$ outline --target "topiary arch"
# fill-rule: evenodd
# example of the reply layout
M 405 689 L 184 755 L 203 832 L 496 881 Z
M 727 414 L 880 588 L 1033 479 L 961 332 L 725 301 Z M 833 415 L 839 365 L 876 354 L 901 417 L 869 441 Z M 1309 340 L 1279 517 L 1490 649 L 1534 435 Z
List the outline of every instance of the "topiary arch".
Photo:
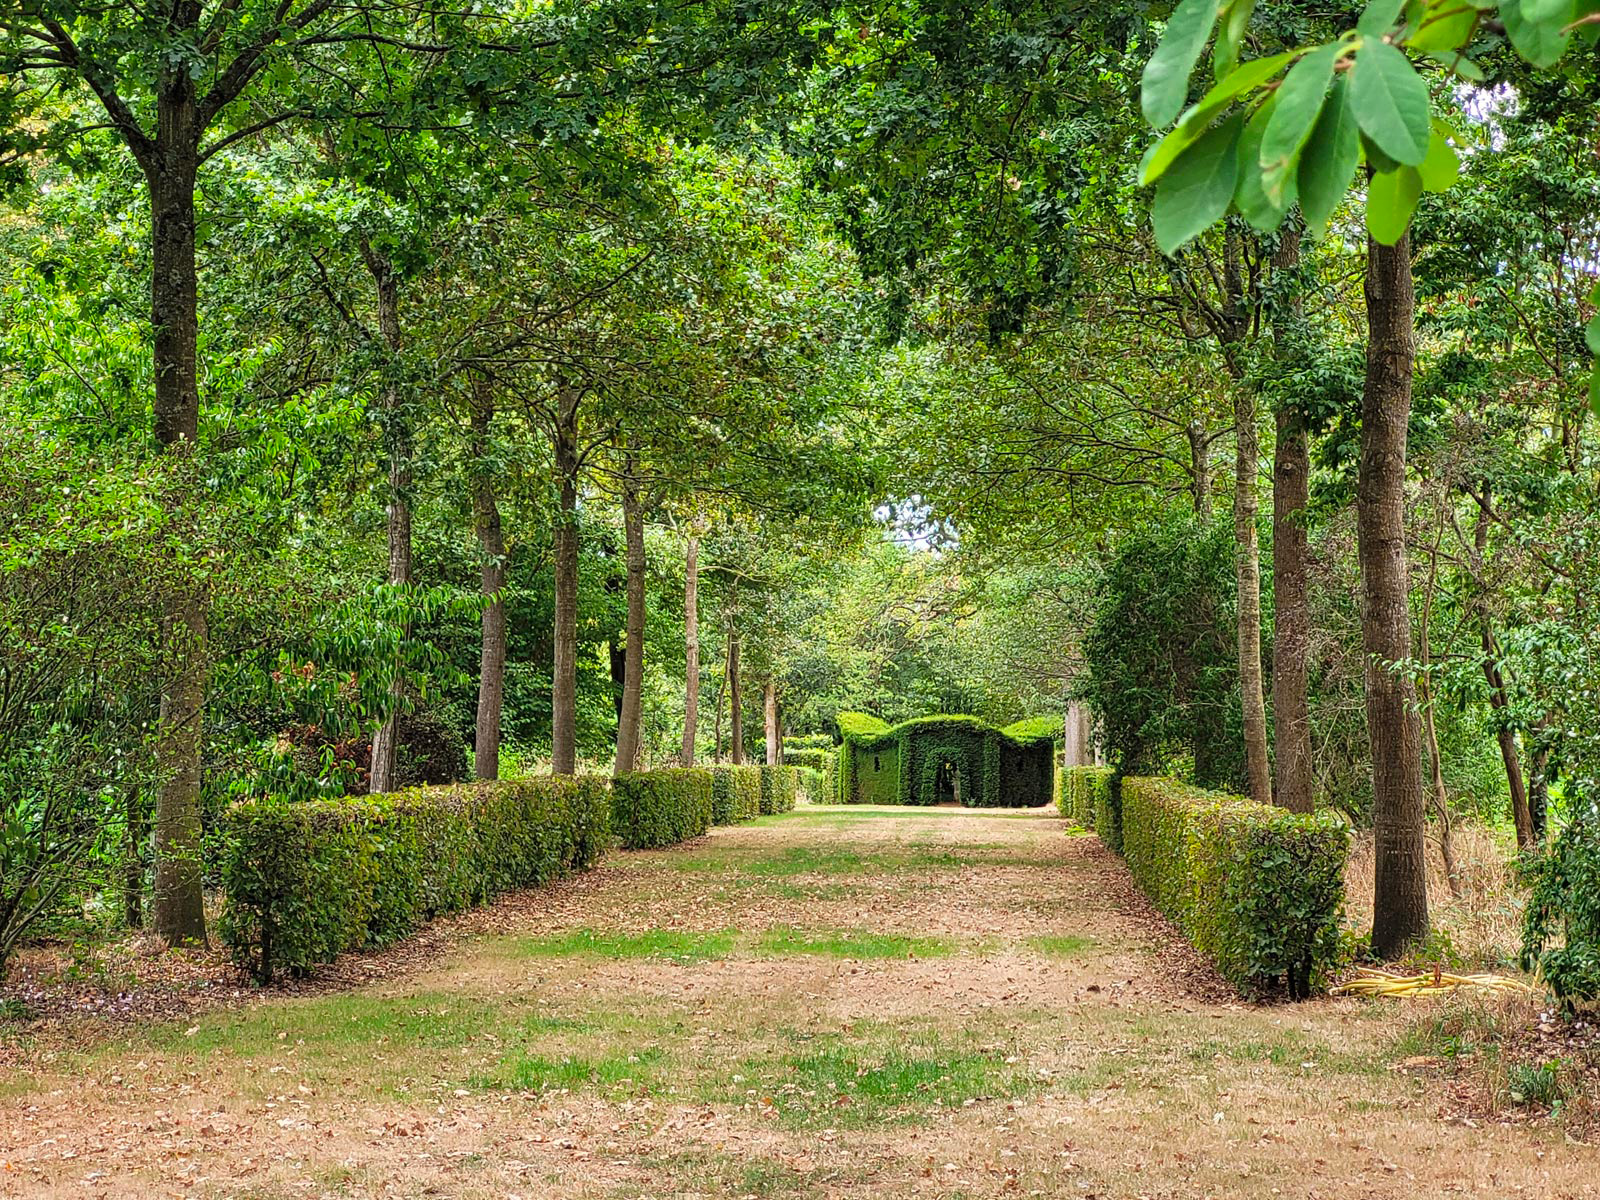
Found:
M 838 722 L 843 741 L 839 749 L 838 800 L 843 803 L 934 805 L 944 802 L 940 773 L 959 778 L 960 803 L 969 807 L 1032 807 L 1052 802 L 1054 750 L 1059 723 L 1046 717 L 999 729 L 973 716 L 945 715 L 916 718 L 892 727 L 868 714 L 839 713 Z

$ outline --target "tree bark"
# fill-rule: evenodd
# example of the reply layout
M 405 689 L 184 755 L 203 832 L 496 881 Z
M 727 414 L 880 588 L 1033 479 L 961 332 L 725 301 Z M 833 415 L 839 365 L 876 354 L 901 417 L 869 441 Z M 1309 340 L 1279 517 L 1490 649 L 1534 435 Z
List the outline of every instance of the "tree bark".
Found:
M 1365 287 L 1369 327 L 1358 475 L 1358 547 L 1363 587 L 1362 614 L 1367 716 L 1372 757 L 1375 887 L 1372 949 L 1381 958 L 1394 958 L 1428 931 L 1420 730 L 1414 685 L 1400 665 L 1411 655 L 1408 570 L 1404 507 L 1407 440 L 1414 361 L 1414 298 L 1408 236 L 1389 248 L 1369 239 Z
M 1247 384 L 1234 385 L 1236 438 L 1234 509 L 1237 604 L 1236 634 L 1248 789 L 1251 799 L 1263 804 L 1272 803 L 1272 781 L 1268 749 L 1261 648 L 1260 559 L 1256 521 L 1258 509 L 1257 484 L 1259 449 L 1255 388 Z
M 493 402 L 481 388 L 477 394 L 472 415 L 472 494 L 475 531 L 481 554 L 481 589 L 488 602 L 482 613 L 479 687 L 474 735 L 474 774 L 479 781 L 498 780 L 502 727 L 505 670 L 507 654 L 507 621 L 503 594 L 506 578 L 506 554 L 501 516 L 498 504 L 493 471 L 487 461 L 490 451 L 490 429 L 495 413 Z
M 780 763 L 777 694 L 774 679 L 769 675 L 764 684 L 764 707 L 765 761 L 770 767 Z
M 626 547 L 626 614 L 624 674 L 618 729 L 614 773 L 619 774 L 637 769 L 641 742 L 643 648 L 645 632 L 645 576 L 644 513 L 633 461 L 625 462 L 621 497 Z
M 1429 757 L 1432 806 L 1438 831 L 1438 840 L 1445 867 L 1447 882 L 1453 897 L 1459 898 L 1463 891 L 1453 841 L 1453 825 L 1442 768 L 1442 759 L 1437 738 L 1434 697 L 1432 691 L 1431 617 L 1436 596 L 1440 545 L 1443 533 L 1445 509 L 1449 502 L 1449 489 L 1446 485 L 1440 496 L 1440 513 L 1436 537 L 1430 556 L 1429 571 L 1419 629 L 1419 647 L 1421 659 L 1418 688 L 1425 743 Z
M 1303 412 L 1287 403 L 1277 410 L 1273 476 L 1273 561 L 1274 615 L 1272 705 L 1275 746 L 1276 803 L 1292 811 L 1309 813 L 1315 808 L 1308 693 L 1310 610 L 1308 579 L 1308 538 L 1305 520 L 1309 502 L 1309 441 Z M 1292 270 L 1300 260 L 1300 230 L 1292 224 L 1284 230 L 1274 262 L 1275 270 Z M 1287 331 L 1281 323 L 1277 334 L 1280 354 L 1286 353 Z
M 1504 676 L 1499 663 L 1496 644 L 1486 615 L 1481 628 L 1482 668 L 1489 690 L 1489 700 L 1496 727 L 1496 738 L 1507 779 L 1518 849 L 1526 851 L 1538 844 L 1515 734 L 1507 720 L 1510 707 Z
M 564 382 L 559 389 L 553 440 L 553 449 L 558 478 L 559 497 L 554 536 L 555 601 L 554 606 L 554 655 L 552 685 L 552 772 L 571 776 L 576 770 L 576 685 L 577 605 L 579 544 L 577 497 L 579 464 L 578 421 L 579 390 Z
M 1209 443 L 1204 427 L 1197 419 L 1187 425 L 1185 430 L 1190 449 L 1191 465 L 1191 497 L 1196 518 L 1202 524 L 1210 523 L 1211 511 L 1212 476 Z
M 152 231 L 151 323 L 153 328 L 154 432 L 163 453 L 187 456 L 193 452 L 198 434 L 198 334 L 195 202 L 199 136 L 195 84 L 186 69 L 163 67 L 157 90 L 157 137 L 141 163 L 145 169 L 151 207 Z M 160 701 L 155 753 L 161 774 L 153 825 L 155 864 L 152 915 L 155 932 L 170 944 L 203 944 L 206 939 L 201 870 L 200 759 L 207 680 L 208 605 L 203 588 L 183 564 L 173 563 L 174 575 L 163 612 L 165 683 Z
M 740 640 L 736 629 L 730 625 L 727 662 L 729 684 L 731 761 L 736 765 L 744 764 L 744 755 L 740 664 Z
M 389 454 L 389 501 L 387 511 L 388 583 L 402 587 L 412 582 L 412 526 L 409 499 L 411 446 L 400 386 L 393 377 L 385 383 L 382 400 Z M 398 721 L 406 690 L 401 656 L 397 654 L 390 686 L 390 714 L 373 738 L 368 793 L 379 794 L 393 791 L 397 785 L 396 774 Z M 391 357 L 388 369 L 392 373 L 403 344 L 399 318 L 399 282 L 389 260 L 363 243 L 363 254 L 376 287 L 379 330 Z M 410 637 L 409 626 L 401 630 L 402 642 Z
M 685 767 L 693 766 L 695 761 L 700 684 L 699 675 L 698 570 L 699 540 L 696 533 L 691 532 L 687 542 L 685 561 L 685 640 L 686 662 L 685 687 L 685 721 L 680 762 Z

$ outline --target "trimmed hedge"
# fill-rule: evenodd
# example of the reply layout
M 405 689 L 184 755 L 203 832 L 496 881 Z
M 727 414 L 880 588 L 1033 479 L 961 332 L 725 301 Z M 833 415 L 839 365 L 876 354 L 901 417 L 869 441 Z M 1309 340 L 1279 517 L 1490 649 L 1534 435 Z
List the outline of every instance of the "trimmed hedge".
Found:
M 712 803 L 712 824 L 725 825 L 753 819 L 759 814 L 762 787 L 760 768 L 756 766 L 717 766 L 712 769 L 713 798 Z
M 783 756 L 783 765 L 821 769 L 825 760 L 832 758 L 835 752 L 831 745 L 826 747 L 805 747 L 797 749 L 785 749 Z
M 645 849 L 669 846 L 706 833 L 712 824 L 714 787 L 712 768 L 681 767 L 620 774 L 612 782 L 612 825 L 622 845 L 630 849 Z
M 760 772 L 760 791 L 759 810 L 762 815 L 767 815 L 791 811 L 795 808 L 799 782 L 799 768 L 763 765 L 758 768 Z
M 1109 812 L 1112 770 L 1101 767 L 1071 767 L 1058 770 L 1058 785 L 1057 806 L 1062 815 L 1086 829 L 1097 830 L 1097 815 L 1104 811 Z
M 971 716 L 946 715 L 915 718 L 891 727 L 863 713 L 839 713 L 838 721 L 844 741 L 839 751 L 838 799 L 842 803 L 933 805 L 941 802 L 937 784 L 942 764 L 949 761 L 958 772 L 961 804 L 971 807 L 1030 807 L 1051 802 L 1056 721 L 1050 717 L 1047 724 L 1031 719 L 1008 728 L 1019 730 L 1020 738 Z
M 591 777 L 530 779 L 413 790 L 374 797 L 293 802 L 266 799 L 237 804 L 223 816 L 221 875 L 225 899 L 218 929 L 234 960 L 265 983 L 281 968 L 299 975 L 345 951 L 388 944 L 411 933 L 433 917 L 483 903 L 501 892 L 538 885 L 593 864 L 609 842 L 610 812 L 605 780 Z
M 1120 827 L 1123 854 L 1135 879 L 1156 904 L 1239 991 L 1252 995 L 1271 991 L 1282 981 L 1293 999 L 1308 996 L 1338 964 L 1348 841 L 1346 831 L 1329 815 L 1305 815 L 1161 778 L 1127 777 L 1120 782 Z

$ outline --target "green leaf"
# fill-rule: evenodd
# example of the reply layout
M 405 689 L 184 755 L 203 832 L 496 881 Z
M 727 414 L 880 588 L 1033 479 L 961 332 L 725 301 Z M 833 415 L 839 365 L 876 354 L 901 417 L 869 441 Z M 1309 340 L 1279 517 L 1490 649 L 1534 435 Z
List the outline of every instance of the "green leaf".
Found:
M 1242 42 L 1255 6 L 1255 0 L 1230 0 L 1223 9 L 1221 25 L 1213 51 L 1213 78 L 1219 82 L 1237 67 Z
M 1435 122 L 1427 156 L 1418 169 L 1424 190 L 1433 193 L 1440 193 L 1448 190 L 1458 179 L 1460 172 L 1460 159 L 1447 140 L 1447 132 Z
M 1362 42 L 1350 75 L 1350 105 L 1361 128 L 1379 148 L 1399 163 L 1415 166 L 1426 158 L 1430 135 L 1430 103 L 1426 84 L 1404 54 L 1389 44 L 1374 39 Z
M 1160 178 L 1182 152 L 1201 137 L 1214 119 L 1238 97 L 1254 89 L 1275 75 L 1295 55 L 1291 52 L 1252 61 L 1239 66 L 1184 113 L 1177 126 L 1152 147 L 1141 160 L 1137 181 L 1143 186 L 1148 186 Z
M 1233 204 L 1237 210 L 1251 226 L 1263 232 L 1269 232 L 1277 228 L 1295 198 L 1295 176 L 1292 168 L 1283 174 L 1278 191 L 1266 187 L 1267 179 L 1260 163 L 1263 141 L 1283 97 L 1281 89 L 1266 101 L 1246 125 L 1238 146 L 1239 169 Z
M 1431 0 L 1417 28 L 1407 40 L 1407 48 L 1430 55 L 1437 54 L 1453 57 L 1455 52 L 1469 43 L 1475 31 L 1479 17 L 1477 10 L 1462 0 Z
M 1386 245 L 1394 245 L 1405 234 L 1422 190 L 1421 175 L 1414 166 L 1401 166 L 1397 171 L 1374 174 L 1368 184 L 1366 223 L 1368 231 L 1375 240 Z
M 1585 341 L 1590 351 L 1600 357 L 1600 313 L 1589 321 L 1585 329 Z
M 1158 244 L 1163 253 L 1170 255 L 1222 217 L 1232 201 L 1238 177 L 1237 150 L 1243 123 L 1241 115 L 1236 113 L 1225 122 L 1209 131 L 1183 153 L 1157 187 L 1152 209 L 1152 219 Z
M 1335 80 L 1333 90 L 1302 153 L 1298 175 L 1300 205 L 1309 226 L 1320 235 L 1350 187 L 1360 156 L 1360 143 L 1356 122 L 1348 103 L 1348 89 L 1344 79 Z
M 1371 38 L 1378 38 L 1387 33 L 1394 27 L 1404 6 L 1405 0 L 1371 0 L 1359 18 L 1357 24 L 1357 30 Z
M 1193 70 L 1218 18 L 1218 0 L 1180 0 L 1168 21 L 1163 38 L 1145 68 L 1142 76 L 1141 101 L 1144 116 L 1151 125 L 1160 128 L 1172 122 L 1181 111 Z
M 1600 365 L 1597 365 L 1590 378 L 1590 408 L 1596 415 L 1600 417 Z
M 1333 77 L 1335 63 L 1343 47 L 1335 43 L 1320 48 L 1306 55 L 1290 69 L 1275 95 L 1276 104 L 1262 136 L 1259 153 L 1259 166 L 1264 175 L 1263 188 L 1275 200 L 1284 193 L 1287 178 L 1290 183 L 1302 148 L 1315 126 Z
M 1572 0 L 1507 0 L 1499 9 L 1509 40 L 1518 53 L 1536 67 L 1547 68 L 1560 59 L 1571 39 L 1563 29 L 1573 19 L 1574 7 Z

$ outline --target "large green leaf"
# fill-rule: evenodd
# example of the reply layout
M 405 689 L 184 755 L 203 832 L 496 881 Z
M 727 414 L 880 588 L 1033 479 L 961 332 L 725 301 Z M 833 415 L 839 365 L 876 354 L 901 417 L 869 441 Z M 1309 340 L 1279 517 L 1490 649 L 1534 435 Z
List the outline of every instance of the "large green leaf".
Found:
M 1268 196 L 1276 200 L 1293 181 L 1294 170 L 1301 152 L 1317 121 L 1334 74 L 1335 63 L 1342 49 L 1341 43 L 1333 43 L 1319 48 L 1306 55 L 1290 69 L 1275 95 L 1275 106 L 1264 128 L 1259 149 L 1259 165 L 1264 177 L 1263 187 Z
M 1152 125 L 1159 128 L 1170 124 L 1181 111 L 1188 89 L 1189 79 L 1218 18 L 1218 0 L 1181 0 L 1168 20 L 1164 36 L 1146 66 L 1142 76 L 1141 103 L 1145 118 Z
M 1516 51 L 1536 67 L 1544 68 L 1554 65 L 1566 50 L 1571 36 L 1563 30 L 1574 18 L 1574 0 L 1507 0 L 1498 9 L 1508 37 Z
M 1348 103 L 1348 88 L 1343 78 L 1335 81 L 1333 90 L 1301 155 L 1298 178 L 1300 204 L 1309 226 L 1318 234 L 1323 230 L 1349 188 L 1357 167 L 1360 155 L 1359 135 L 1356 122 Z
M 1425 191 L 1439 193 L 1447 190 L 1456 182 L 1460 172 L 1460 158 L 1447 140 L 1448 130 L 1439 122 L 1434 122 L 1428 155 L 1418 169 Z
M 1146 186 L 1157 181 L 1182 152 L 1201 137 L 1214 119 L 1236 99 L 1265 82 L 1294 57 L 1293 53 L 1285 53 L 1241 64 L 1182 115 L 1177 125 L 1148 151 L 1141 161 L 1138 176 L 1139 183 Z
M 1152 219 L 1158 244 L 1164 254 L 1172 254 L 1223 216 L 1232 201 L 1238 177 L 1237 149 L 1243 123 L 1241 114 L 1236 113 L 1226 121 L 1209 131 L 1181 155 L 1157 186 L 1152 209 Z
M 1357 29 L 1363 34 L 1376 38 L 1388 33 L 1395 25 L 1405 4 L 1405 0 L 1371 0 L 1357 21 Z
M 1591 352 L 1600 357 L 1600 315 L 1597 315 L 1586 324 L 1585 337 L 1586 343 Z
M 1260 166 L 1262 143 L 1277 109 L 1283 101 L 1283 93 L 1281 89 L 1268 99 L 1247 123 L 1238 145 L 1239 168 L 1233 204 L 1235 208 L 1251 226 L 1263 232 L 1269 232 L 1277 228 L 1295 198 L 1295 182 L 1293 169 L 1285 172 L 1285 180 L 1276 192 L 1266 186 L 1267 178 Z
M 1426 7 L 1422 18 L 1416 29 L 1407 40 L 1407 48 L 1424 53 L 1451 55 L 1470 41 L 1479 19 L 1478 11 L 1463 0 L 1433 0 Z
M 1376 145 L 1397 162 L 1414 166 L 1420 164 L 1426 156 L 1430 138 L 1430 104 L 1426 84 L 1404 54 L 1386 42 L 1369 39 L 1362 42 L 1350 74 L 1349 91 L 1350 106 L 1361 128 Z
M 1236 68 L 1243 39 L 1255 6 L 1255 0 L 1228 0 L 1222 11 L 1221 23 L 1213 50 L 1213 79 L 1220 81 Z
M 1386 245 L 1393 245 L 1405 234 L 1422 190 L 1421 175 L 1414 166 L 1401 166 L 1397 171 L 1374 174 L 1368 184 L 1366 224 L 1368 231 L 1375 240 Z

